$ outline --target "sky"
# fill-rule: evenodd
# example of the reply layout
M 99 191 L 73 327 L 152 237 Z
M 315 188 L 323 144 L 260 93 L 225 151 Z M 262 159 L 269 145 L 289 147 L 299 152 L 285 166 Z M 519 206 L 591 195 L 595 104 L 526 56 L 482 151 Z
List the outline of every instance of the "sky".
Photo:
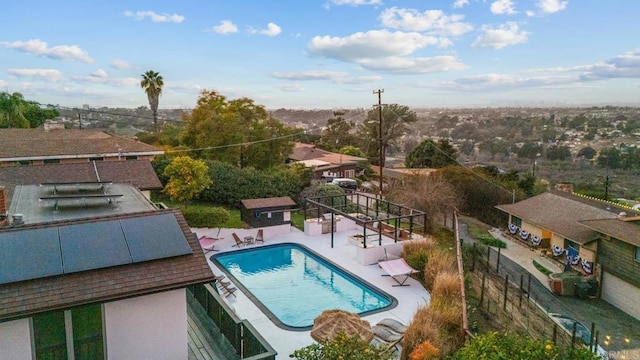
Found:
M 146 95 L 140 87 L 141 74 L 149 70 L 158 71 L 165 81 L 159 108 L 194 108 L 202 89 L 214 90 L 231 100 L 246 97 L 269 109 L 317 109 L 370 108 L 379 100 L 374 92 L 382 88 L 382 104 L 393 103 L 415 108 L 452 107 L 638 105 L 640 89 L 640 0 L 202 0 L 169 1 L 165 0 L 56 0 L 3 1 L 0 25 L 0 91 L 19 92 L 28 100 L 63 106 L 118 107 L 148 106 Z

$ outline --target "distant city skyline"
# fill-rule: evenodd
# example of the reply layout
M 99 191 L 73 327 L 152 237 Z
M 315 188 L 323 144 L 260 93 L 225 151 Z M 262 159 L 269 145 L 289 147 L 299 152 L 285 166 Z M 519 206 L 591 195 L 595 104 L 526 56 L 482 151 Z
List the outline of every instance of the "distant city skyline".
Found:
M 247 97 L 268 108 L 311 109 L 369 108 L 378 100 L 372 91 L 383 88 L 382 103 L 396 103 L 416 108 L 449 107 L 640 105 L 640 46 L 636 34 L 640 33 L 640 2 L 629 0 L 457 0 L 435 1 L 387 0 L 258 1 L 254 0 L 177 2 L 162 0 L 88 2 L 72 0 L 51 3 L 29 0 L 3 3 L 3 20 L 0 24 L 0 91 L 21 92 L 28 100 L 70 107 L 88 106 L 127 107 L 149 106 L 140 84 L 141 74 L 148 70 L 159 71 L 165 82 L 159 108 L 195 108 L 201 89 L 215 90 L 230 99 Z

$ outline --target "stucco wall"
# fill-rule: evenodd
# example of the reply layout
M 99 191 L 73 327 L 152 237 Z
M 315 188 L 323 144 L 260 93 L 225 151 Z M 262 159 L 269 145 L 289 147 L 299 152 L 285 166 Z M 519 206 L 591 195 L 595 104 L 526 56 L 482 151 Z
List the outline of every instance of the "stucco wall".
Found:
M 188 354 L 186 289 L 181 289 L 161 293 L 112 302 L 104 304 L 104 312 L 107 347 L 107 354 L 110 359 L 131 360 L 143 359 L 166 360 L 172 360 L 187 359 Z
M 1 323 L 0 324 L 0 360 L 32 360 L 29 319 L 27 318 Z

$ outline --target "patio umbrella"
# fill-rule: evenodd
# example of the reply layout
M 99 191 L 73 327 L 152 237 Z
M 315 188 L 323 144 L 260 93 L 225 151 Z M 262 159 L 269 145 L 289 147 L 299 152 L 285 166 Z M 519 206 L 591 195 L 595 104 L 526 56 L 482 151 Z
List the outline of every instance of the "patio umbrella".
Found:
M 337 309 L 332 310 L 326 310 L 314 319 L 314 324 L 311 333 L 311 337 L 318 342 L 323 342 L 332 339 L 342 331 L 348 336 L 358 336 L 367 343 L 371 341 L 373 337 L 373 333 L 369 322 L 360 318 L 357 314 Z

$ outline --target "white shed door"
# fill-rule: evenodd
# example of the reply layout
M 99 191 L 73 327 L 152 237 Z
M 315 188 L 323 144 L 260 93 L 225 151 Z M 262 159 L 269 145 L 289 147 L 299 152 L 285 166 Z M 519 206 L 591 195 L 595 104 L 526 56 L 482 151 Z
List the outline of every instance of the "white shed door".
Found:
M 632 285 L 609 273 L 604 272 L 603 276 L 602 293 L 602 299 L 608 302 L 623 311 L 637 319 L 640 320 L 640 302 L 637 300 L 640 299 L 640 289 Z

